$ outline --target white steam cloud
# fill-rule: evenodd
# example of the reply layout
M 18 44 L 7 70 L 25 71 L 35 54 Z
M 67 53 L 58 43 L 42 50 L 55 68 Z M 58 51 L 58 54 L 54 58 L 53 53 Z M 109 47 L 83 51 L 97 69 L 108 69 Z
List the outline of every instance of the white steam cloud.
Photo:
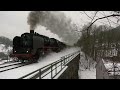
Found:
M 62 40 L 66 43 L 70 45 L 72 45 L 78 41 L 79 37 L 79 36 L 75 31 L 75 27 L 73 23 L 72 25 L 72 22 L 70 18 L 67 18 L 63 12 L 55 11 L 32 11 L 29 13 L 28 20 L 28 24 L 30 25 L 30 29 L 35 30 L 38 25 L 41 25 L 46 27 L 48 29 L 46 30 L 51 30 L 52 33 L 57 34 L 61 39 L 62 37 Z

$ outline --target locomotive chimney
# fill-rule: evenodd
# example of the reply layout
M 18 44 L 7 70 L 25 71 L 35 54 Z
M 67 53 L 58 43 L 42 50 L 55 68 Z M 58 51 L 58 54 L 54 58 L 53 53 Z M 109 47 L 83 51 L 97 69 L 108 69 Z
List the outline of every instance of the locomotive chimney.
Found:
M 34 34 L 34 30 L 30 30 L 30 33 L 33 34 Z

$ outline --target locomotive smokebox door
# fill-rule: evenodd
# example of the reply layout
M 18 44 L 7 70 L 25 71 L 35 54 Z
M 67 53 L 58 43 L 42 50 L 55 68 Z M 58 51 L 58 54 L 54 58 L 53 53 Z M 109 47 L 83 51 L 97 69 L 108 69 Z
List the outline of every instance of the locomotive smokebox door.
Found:
M 34 30 L 30 30 L 30 33 L 33 34 L 34 34 Z

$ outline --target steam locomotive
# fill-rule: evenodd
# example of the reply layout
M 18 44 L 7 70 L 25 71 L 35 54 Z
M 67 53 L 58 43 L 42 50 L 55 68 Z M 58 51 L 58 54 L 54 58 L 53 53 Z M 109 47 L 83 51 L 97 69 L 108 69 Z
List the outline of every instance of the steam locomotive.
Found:
M 20 59 L 22 63 L 23 62 L 26 62 L 24 61 L 33 62 L 37 62 L 39 58 L 40 57 L 44 55 L 48 52 L 50 51 L 57 52 L 58 52 L 66 47 L 66 43 L 65 45 L 64 43 L 57 40 L 56 39 L 47 37 L 43 35 L 37 34 L 39 33 L 34 32 L 34 30 L 30 30 L 30 33 L 25 33 L 20 36 L 20 37 L 18 36 L 14 37 L 13 42 L 13 51 L 11 55 L 9 56 L 12 57 L 17 57 L 19 61 Z

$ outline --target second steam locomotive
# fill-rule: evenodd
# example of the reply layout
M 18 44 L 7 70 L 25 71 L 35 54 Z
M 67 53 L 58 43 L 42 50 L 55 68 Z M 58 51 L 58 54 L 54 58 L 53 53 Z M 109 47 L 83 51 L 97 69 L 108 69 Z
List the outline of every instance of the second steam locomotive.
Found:
M 23 62 L 27 61 L 30 62 L 37 62 L 39 58 L 40 57 L 44 55 L 46 53 L 50 51 L 58 52 L 66 47 L 66 45 L 64 43 L 57 40 L 56 39 L 47 37 L 39 34 L 35 32 L 33 31 L 35 30 L 30 30 L 30 33 L 25 33 L 20 36 L 20 37 L 18 36 L 14 37 L 13 42 L 13 53 L 9 56 L 12 57 L 16 57 Z

